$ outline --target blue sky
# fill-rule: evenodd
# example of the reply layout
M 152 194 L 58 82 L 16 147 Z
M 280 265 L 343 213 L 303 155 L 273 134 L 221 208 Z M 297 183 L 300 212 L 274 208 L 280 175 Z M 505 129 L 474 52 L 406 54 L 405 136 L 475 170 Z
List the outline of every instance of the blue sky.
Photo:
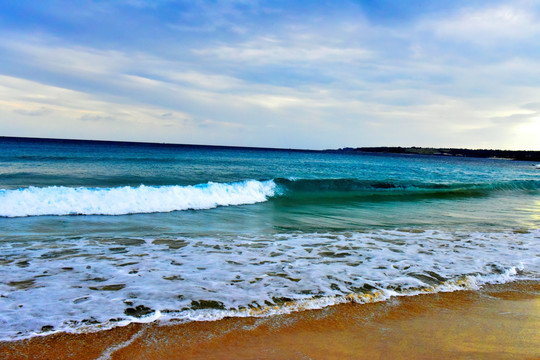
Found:
M 185 143 L 320 149 L 350 146 L 419 146 L 524 149 L 540 149 L 540 0 L 494 1 L 235 1 L 181 1 L 165 0 L 69 1 L 65 0 L 35 1 L 7 0 L 0 2 L 0 135 Z

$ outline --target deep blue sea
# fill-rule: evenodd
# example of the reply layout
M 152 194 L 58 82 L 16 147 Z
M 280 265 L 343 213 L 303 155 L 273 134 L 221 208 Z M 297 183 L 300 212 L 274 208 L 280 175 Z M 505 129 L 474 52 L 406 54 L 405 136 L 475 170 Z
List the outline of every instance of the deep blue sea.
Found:
M 485 284 L 527 279 L 540 280 L 540 172 L 530 162 L 437 156 L 345 154 L 302 151 L 193 146 L 0 138 L 0 340 L 23 338 L 56 331 L 88 331 L 124 325 L 130 322 L 211 320 L 231 316 L 262 316 L 317 308 L 350 301 L 369 302 L 399 296 L 477 288 Z

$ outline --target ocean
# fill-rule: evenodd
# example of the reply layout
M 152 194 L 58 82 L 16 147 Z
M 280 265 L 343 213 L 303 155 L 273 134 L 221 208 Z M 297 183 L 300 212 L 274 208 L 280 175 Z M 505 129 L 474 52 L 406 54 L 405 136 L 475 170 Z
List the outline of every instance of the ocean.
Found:
M 486 284 L 526 280 L 540 281 L 540 173 L 531 162 L 438 156 L 375 154 L 353 154 L 287 150 L 178 145 L 0 138 L 0 340 L 14 340 L 64 331 L 73 332 L 101 330 L 135 322 L 216 320 L 226 317 L 265 316 L 315 309 L 347 302 L 367 303 L 399 296 L 477 289 Z

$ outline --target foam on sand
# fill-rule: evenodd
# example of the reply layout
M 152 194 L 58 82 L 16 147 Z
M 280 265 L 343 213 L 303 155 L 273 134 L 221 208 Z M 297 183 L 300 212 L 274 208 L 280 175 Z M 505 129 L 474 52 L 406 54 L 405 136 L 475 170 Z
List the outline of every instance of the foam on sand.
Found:
M 540 301 L 540 282 L 515 282 L 510 284 L 487 286 L 480 290 L 401 298 L 367 305 L 344 304 L 321 310 L 294 313 L 270 318 L 227 318 L 222 321 L 159 324 L 135 324 L 107 331 L 78 334 L 58 334 L 21 341 L 0 343 L 0 352 L 10 359 L 42 358 L 44 353 L 51 358 L 98 359 L 126 359 L 141 358 L 164 359 L 177 358 L 180 353 L 183 359 L 219 358 L 224 359 L 250 359 L 263 357 L 275 359 L 328 358 L 361 358 L 393 359 L 400 358 L 429 359 L 440 358 L 535 359 L 540 356 L 540 339 L 537 335 L 540 322 L 537 312 Z
M 286 233 L 263 236 L 237 236 L 144 239 L 130 238 L 66 238 L 56 242 L 32 241 L 21 243 L 0 243 L 3 265 L 0 269 L 0 339 L 6 340 L 33 336 L 54 331 L 85 331 L 125 325 L 132 322 L 150 322 L 158 319 L 186 321 L 217 320 L 226 317 L 261 317 L 320 308 L 347 302 L 370 303 L 403 296 L 473 289 L 489 284 L 540 278 L 540 230 L 495 233 L 426 231 L 420 232 L 378 230 L 370 232 L 320 233 Z

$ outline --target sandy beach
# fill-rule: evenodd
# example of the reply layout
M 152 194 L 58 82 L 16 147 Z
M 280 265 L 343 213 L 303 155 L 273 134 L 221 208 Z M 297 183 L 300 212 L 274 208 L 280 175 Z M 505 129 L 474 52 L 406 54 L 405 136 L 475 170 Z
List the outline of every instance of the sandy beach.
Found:
M 135 324 L 106 331 L 84 334 L 71 334 L 65 333 L 0 344 L 0 352 L 4 359 L 276 359 L 540 359 L 540 282 L 519 282 L 507 284 L 486 286 L 481 291 L 464 291 L 395 298 L 385 302 L 369 304 L 344 304 L 323 309 L 264 318 L 228 318 L 220 321 L 179 324 Z

